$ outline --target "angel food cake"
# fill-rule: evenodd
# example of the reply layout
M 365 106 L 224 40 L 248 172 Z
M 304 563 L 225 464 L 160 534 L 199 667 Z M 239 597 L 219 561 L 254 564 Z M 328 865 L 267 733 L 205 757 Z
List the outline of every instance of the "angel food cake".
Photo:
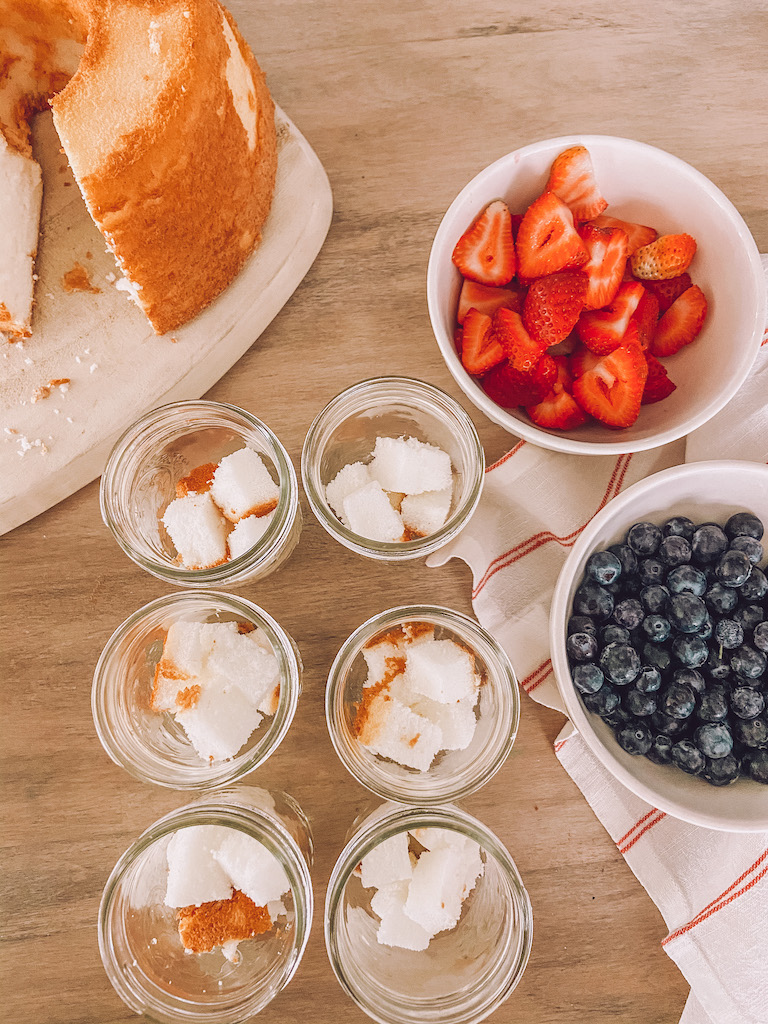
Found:
M 40 168 L 32 155 L 30 118 L 51 105 L 55 128 L 89 212 L 124 274 L 124 285 L 159 335 L 182 325 L 203 309 L 231 282 L 257 244 L 271 204 L 277 164 L 274 107 L 264 77 L 229 13 L 215 0 L 0 0 L 0 251 L 0 328 L 13 339 L 31 334 L 33 280 L 42 191 Z

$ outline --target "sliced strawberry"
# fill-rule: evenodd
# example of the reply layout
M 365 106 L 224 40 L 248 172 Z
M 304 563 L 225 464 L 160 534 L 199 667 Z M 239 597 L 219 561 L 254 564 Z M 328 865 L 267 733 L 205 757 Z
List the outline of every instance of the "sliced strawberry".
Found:
M 664 357 L 674 354 L 694 340 L 702 328 L 707 312 L 707 301 L 699 286 L 693 285 L 680 295 L 663 315 L 658 322 L 651 349 L 652 354 L 658 357 Z
M 627 235 L 622 229 L 598 228 L 591 224 L 585 224 L 578 230 L 589 255 L 589 261 L 582 267 L 589 280 L 584 306 L 589 310 L 599 309 L 610 303 L 614 298 L 624 275 L 627 259 Z
M 460 295 L 457 314 L 457 322 L 462 325 L 467 313 L 472 307 L 489 316 L 502 306 L 522 312 L 522 297 L 520 291 L 515 287 L 509 288 L 491 287 L 465 278 Z
M 516 273 L 516 258 L 511 226 L 511 213 L 503 201 L 497 200 L 489 204 L 474 223 L 460 238 L 453 251 L 452 260 L 464 277 L 483 284 L 499 286 L 507 284 Z
M 639 344 L 643 350 L 649 349 L 656 330 L 659 314 L 659 302 L 656 295 L 645 289 L 630 322 L 636 324 Z
M 602 196 L 596 181 L 591 157 L 585 146 L 579 145 L 569 148 L 558 155 L 553 162 L 546 188 L 565 202 L 572 212 L 575 219 L 582 221 L 589 220 L 598 215 L 607 207 L 608 203 Z
M 664 313 L 680 295 L 692 286 L 692 280 L 686 272 L 679 276 L 661 280 L 654 280 L 644 281 L 644 286 L 646 290 L 654 294 L 658 300 L 660 313 Z
M 640 404 L 652 404 L 667 398 L 677 387 L 668 376 L 666 368 L 649 351 L 645 355 L 648 367 L 648 374 Z
M 454 344 L 456 351 L 460 358 L 461 358 L 463 340 L 463 332 L 462 327 L 458 326 L 454 329 Z
M 506 360 L 494 367 L 482 378 L 481 385 L 491 399 L 504 408 L 514 408 L 520 405 L 534 404 L 540 401 L 550 390 L 557 376 L 557 368 L 553 358 L 545 354 L 531 372 L 523 373 L 514 369 Z
M 574 349 L 569 358 L 569 363 L 571 372 L 574 378 L 582 376 L 583 374 L 597 366 L 601 359 L 601 357 L 594 354 L 588 348 L 582 344 L 578 344 Z
M 605 355 L 621 345 L 631 318 L 636 309 L 643 294 L 643 287 L 638 281 L 621 283 L 612 302 L 604 309 L 582 313 L 575 327 L 580 339 L 593 353 L 600 355 Z
M 649 244 L 635 251 L 631 257 L 631 266 L 634 276 L 642 280 L 655 280 L 672 278 L 684 274 L 696 253 L 696 240 L 688 234 L 682 233 L 661 236 Z
M 560 272 L 533 281 L 525 298 L 522 317 L 524 325 L 531 337 L 546 347 L 558 344 L 567 338 L 577 321 L 584 307 L 584 299 L 587 289 L 587 278 L 583 274 L 576 272 Z
M 557 368 L 557 378 L 554 382 L 551 390 L 538 404 L 526 406 L 526 411 L 534 423 L 547 429 L 558 429 L 569 430 L 574 429 L 587 421 L 587 416 L 571 395 L 572 379 L 567 358 L 563 356 L 555 356 L 554 361 Z
M 530 372 L 540 360 L 546 349 L 547 345 L 532 338 L 525 329 L 520 314 L 502 307 L 493 315 L 493 329 L 504 353 L 514 370 L 524 373 Z
M 505 357 L 502 348 L 494 333 L 491 318 L 485 314 L 475 309 L 470 309 L 464 320 L 461 353 L 462 364 L 470 374 L 479 375 L 485 372 L 500 362 Z
M 513 236 L 516 239 L 519 228 L 523 218 L 523 214 L 511 214 L 511 228 Z
M 573 216 L 567 205 L 551 192 L 546 192 L 533 202 L 524 215 L 517 234 L 516 245 L 520 278 L 527 281 L 562 270 L 566 265 L 573 266 L 575 261 L 586 262 L 588 254 L 573 224 Z
M 644 354 L 637 343 L 621 346 L 599 360 L 597 364 L 575 379 L 573 385 L 573 395 L 582 409 L 609 427 L 617 429 L 630 426 L 637 418 L 648 370 Z
M 647 245 L 656 239 L 657 231 L 651 227 L 624 220 L 604 214 L 602 214 L 592 220 L 593 224 L 598 227 L 611 228 L 618 228 L 624 230 L 627 235 L 627 252 L 628 256 L 643 246 Z

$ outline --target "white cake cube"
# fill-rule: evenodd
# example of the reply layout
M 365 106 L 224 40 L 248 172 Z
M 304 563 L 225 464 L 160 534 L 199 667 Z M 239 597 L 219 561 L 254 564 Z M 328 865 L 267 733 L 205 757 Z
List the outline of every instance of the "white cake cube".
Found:
M 461 853 L 450 847 L 441 846 L 421 854 L 414 868 L 404 908 L 405 914 L 428 932 L 433 934 L 455 927 L 461 914 L 462 895 L 465 885 Z
M 372 645 L 367 645 L 363 648 L 362 653 L 368 669 L 368 675 L 365 685 L 372 685 L 403 671 L 405 667 L 405 656 L 399 644 L 392 641 L 388 635 Z
M 396 699 L 392 699 L 385 693 L 375 695 L 371 701 L 365 727 L 359 735 L 360 742 L 374 753 L 391 759 L 404 766 L 427 772 L 436 754 L 442 749 L 442 735 L 440 729 L 426 718 L 413 712 L 405 705 Z
M 480 681 L 476 673 L 474 656 L 452 640 L 437 640 L 432 643 L 418 644 L 407 649 L 406 674 L 415 691 L 440 703 L 456 702 L 475 694 Z
M 280 900 L 283 895 L 290 891 L 290 883 L 282 866 L 275 856 L 263 845 L 254 838 L 230 828 L 228 834 L 213 853 L 215 859 L 231 881 L 234 888 L 240 890 L 258 906 L 267 906 L 270 902 Z
M 167 846 L 168 877 L 165 904 L 175 908 L 200 905 L 207 902 L 229 899 L 232 893 L 232 881 L 213 856 L 213 851 L 230 830 L 219 826 L 197 825 L 183 828 L 174 833 Z
M 402 832 L 381 842 L 362 859 L 361 883 L 366 888 L 374 887 L 379 889 L 394 882 L 410 880 L 412 873 L 412 867 L 408 847 L 408 832 Z
M 244 517 L 252 515 L 262 516 L 275 509 L 279 496 L 279 488 L 258 453 L 246 446 L 223 458 L 215 471 L 210 493 L 216 504 L 230 521 L 235 522 Z
M 251 634 L 241 634 L 233 622 L 215 624 L 216 632 L 215 639 L 207 664 L 207 670 L 210 677 L 217 680 L 223 688 L 232 687 L 240 690 L 256 708 L 273 688 L 279 672 L 277 660 L 272 652 L 268 652 L 251 639 Z
M 439 448 L 411 437 L 403 438 L 377 437 L 369 470 L 373 478 L 378 481 L 385 490 L 413 495 L 428 491 L 440 491 L 452 487 L 452 473 L 450 456 Z
M 484 866 L 479 845 L 468 839 L 462 855 L 462 879 L 463 883 L 462 894 L 462 901 L 466 899 L 474 888 L 478 879 L 484 874 Z
M 426 717 L 441 729 L 443 740 L 443 750 L 465 750 L 471 743 L 476 730 L 477 720 L 474 709 L 476 702 L 475 694 L 462 700 L 449 704 L 440 703 L 418 695 L 410 704 L 412 710 Z
M 408 893 L 408 882 L 395 882 L 378 889 L 371 901 L 371 908 L 381 919 L 377 935 L 378 942 L 383 945 L 402 948 L 414 951 L 423 951 L 428 947 L 432 934 L 405 915 L 404 908 Z
M 400 508 L 401 515 L 406 528 L 418 536 L 427 536 L 439 530 L 446 522 L 450 509 L 452 497 L 452 487 L 437 491 L 428 491 L 418 494 L 406 495 L 403 499 Z
M 401 515 L 392 507 L 384 490 L 377 481 L 371 481 L 362 488 L 346 496 L 343 501 L 343 514 L 351 530 L 363 537 L 380 542 L 391 542 L 403 540 L 404 530 Z
M 279 683 L 273 688 L 269 689 L 258 705 L 258 710 L 267 716 L 271 716 L 275 715 L 279 706 L 280 694 L 280 685 Z
M 151 701 L 151 705 L 155 711 L 174 711 L 177 707 L 176 697 L 178 693 L 198 683 L 205 670 L 206 662 L 212 646 L 206 623 L 179 621 L 171 624 L 165 638 L 161 658 L 156 668 Z
M 237 521 L 227 539 L 230 559 L 234 559 L 244 554 L 257 544 L 265 534 L 274 516 L 274 511 L 263 515 L 249 515 Z
M 402 629 L 404 636 L 404 645 L 408 645 L 420 643 L 430 642 L 434 640 L 435 632 L 435 627 L 430 623 L 414 621 L 410 621 L 402 624 Z
M 162 521 L 185 568 L 192 569 L 208 568 L 224 563 L 227 559 L 227 538 L 228 528 L 209 492 L 199 494 L 191 493 L 183 497 L 174 499 L 165 510 Z
M 187 710 L 177 710 L 176 719 L 183 727 L 190 741 L 201 758 L 208 761 L 221 761 L 235 756 L 261 722 L 262 714 L 238 687 L 228 685 L 224 687 L 212 681 L 202 689 L 196 704 Z
M 431 827 L 412 830 L 410 834 L 428 851 L 449 850 L 455 859 L 456 876 L 460 883 L 462 902 L 474 888 L 478 878 L 485 872 L 479 845 L 472 840 L 451 829 Z
M 346 497 L 356 491 L 361 489 L 372 480 L 367 466 L 361 462 L 356 462 L 343 467 L 334 478 L 326 486 L 326 498 L 330 507 L 341 519 L 345 521 L 343 502 Z

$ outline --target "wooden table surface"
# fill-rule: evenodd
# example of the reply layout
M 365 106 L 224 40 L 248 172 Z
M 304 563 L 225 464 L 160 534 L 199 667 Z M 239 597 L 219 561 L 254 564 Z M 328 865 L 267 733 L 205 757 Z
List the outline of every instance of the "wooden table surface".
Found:
M 346 0 L 231 0 L 231 8 L 267 74 L 274 96 L 308 138 L 328 171 L 335 197 L 335 217 L 324 249 L 291 300 L 247 354 L 208 394 L 252 410 L 275 430 L 298 465 L 304 434 L 317 411 L 342 388 L 367 376 L 402 372 L 433 382 L 460 399 L 431 335 L 425 300 L 425 269 L 432 237 L 451 199 L 480 168 L 515 147 L 577 131 L 628 136 L 666 149 L 694 165 L 724 190 L 742 214 L 762 251 L 768 249 L 766 74 L 768 12 L 762 0 L 701 0 L 696 5 L 660 2 L 436 0 Z M 185 795 L 138 783 L 110 762 L 98 743 L 89 711 L 92 670 L 107 636 L 130 612 L 171 589 L 134 566 L 119 550 L 99 517 L 97 482 L 0 540 L 5 598 L 2 607 L 2 843 L 3 1019 L 14 1024 L 114 1024 L 136 1020 L 114 993 L 99 962 L 96 934 L 97 905 L 107 876 L 120 853 L 158 816 L 186 801 Z M 465 804 L 505 840 L 531 893 L 535 920 L 533 954 L 521 985 L 492 1020 L 533 1024 L 665 1024 L 678 1020 L 688 987 L 661 947 L 663 921 L 551 751 L 563 718 L 523 697 L 522 722 L 514 753 L 494 780 Z M 317 911 L 308 949 L 295 979 L 262 1015 L 264 1023 L 309 1020 L 360 1023 L 366 1019 L 340 992 L 327 961 L 321 932 L 326 881 L 352 819 L 371 798 L 339 765 L 327 736 L 322 705 L 327 670 L 341 642 L 365 617 L 393 604 L 427 600 L 470 612 L 470 574 L 462 562 L 431 571 L 421 562 L 389 567 L 360 559 L 336 544 L 320 528 L 304 503 L 305 525 L 299 548 L 275 576 L 242 591 L 273 614 L 297 639 L 306 667 L 300 708 L 284 745 L 252 779 L 293 793 L 311 817 L 318 849 L 313 871 Z M 491 462 L 515 441 L 470 408 Z

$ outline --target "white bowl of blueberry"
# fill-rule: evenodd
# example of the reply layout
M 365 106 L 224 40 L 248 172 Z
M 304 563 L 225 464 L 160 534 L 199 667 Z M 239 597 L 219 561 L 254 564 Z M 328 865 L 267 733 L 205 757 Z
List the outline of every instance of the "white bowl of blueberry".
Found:
M 660 810 L 698 825 L 729 831 L 768 830 L 768 539 L 762 535 L 768 523 L 768 465 L 735 461 L 689 464 L 652 475 L 612 500 L 582 532 L 561 573 L 554 592 L 550 623 L 553 666 L 569 716 L 596 756 L 627 788 Z

